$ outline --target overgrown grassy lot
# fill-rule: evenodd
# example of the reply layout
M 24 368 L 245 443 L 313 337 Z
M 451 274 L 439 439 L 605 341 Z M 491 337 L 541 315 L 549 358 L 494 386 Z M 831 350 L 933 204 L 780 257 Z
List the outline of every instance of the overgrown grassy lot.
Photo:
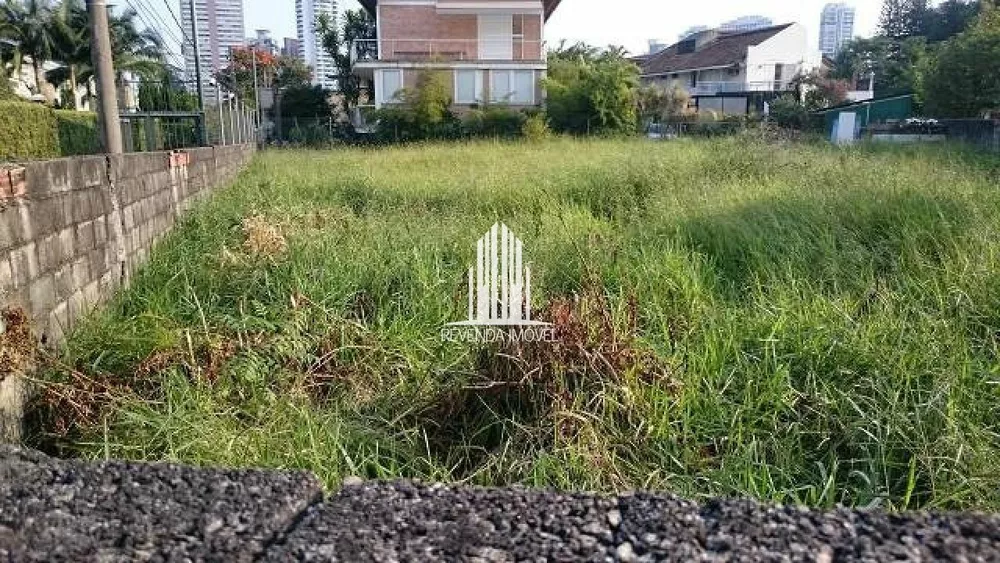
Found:
M 131 288 L 73 336 L 35 415 L 40 443 L 87 456 L 311 469 L 331 487 L 350 474 L 595 490 L 662 489 L 689 496 L 738 495 L 819 505 L 1000 509 L 1000 160 L 949 147 L 861 148 L 773 144 L 738 138 L 706 141 L 555 140 L 541 144 L 472 143 L 322 152 L 264 152 L 238 181 L 196 210 L 160 247 Z M 439 328 L 466 315 L 467 268 L 474 259 L 475 241 L 496 221 L 507 222 L 523 240 L 534 271 L 533 315 L 557 324 L 560 343 L 503 348 L 441 342 Z

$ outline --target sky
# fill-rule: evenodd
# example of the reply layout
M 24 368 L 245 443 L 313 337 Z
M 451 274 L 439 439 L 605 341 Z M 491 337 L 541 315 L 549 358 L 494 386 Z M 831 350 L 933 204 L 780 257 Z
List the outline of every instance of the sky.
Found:
M 625 46 L 632 54 L 644 54 L 648 49 L 648 41 L 653 38 L 672 44 L 682 32 L 695 25 L 715 26 L 733 18 L 746 15 L 762 15 L 770 18 L 776 23 L 799 22 L 808 29 L 811 43 L 818 45 L 819 21 L 822 8 L 829 0 L 701 0 L 619 0 L 613 3 L 606 0 L 563 0 L 545 28 L 546 41 L 554 46 L 561 38 L 571 42 L 582 41 L 601 46 L 613 44 Z M 256 29 L 269 29 L 279 46 L 283 37 L 295 37 L 295 0 L 244 0 L 246 34 L 251 37 Z M 844 0 L 856 8 L 855 35 L 870 36 L 875 32 L 882 0 Z M 360 7 L 355 0 L 341 0 L 340 11 Z M 177 12 L 179 0 L 166 0 Z
M 830 0 L 757 0 L 751 3 L 744 0 L 619 0 L 613 3 L 606 0 L 563 0 L 546 27 L 546 41 L 553 44 L 560 40 L 581 41 L 602 46 L 612 44 L 624 45 L 633 54 L 644 53 L 648 48 L 648 39 L 660 39 L 668 43 L 675 42 L 679 34 L 694 25 L 713 26 L 743 15 L 762 15 L 770 18 L 776 23 L 800 22 L 810 31 L 811 42 L 818 44 L 819 21 L 822 8 Z M 270 29 L 276 38 L 295 37 L 294 0 L 244 0 L 247 33 L 259 28 Z M 855 34 L 869 37 L 875 32 L 882 0 L 854 0 L 846 2 L 857 9 Z M 340 3 L 341 10 L 359 7 L 354 0 Z

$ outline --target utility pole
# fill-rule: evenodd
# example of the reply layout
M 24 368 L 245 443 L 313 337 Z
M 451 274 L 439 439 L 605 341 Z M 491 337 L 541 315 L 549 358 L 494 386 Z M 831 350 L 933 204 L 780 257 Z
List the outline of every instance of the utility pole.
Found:
M 200 58 L 199 40 L 195 7 L 195 0 L 188 0 L 189 4 L 189 14 L 191 22 L 191 27 L 197 87 L 199 110 L 201 115 L 200 122 L 200 130 L 201 146 L 208 146 L 207 133 L 207 129 L 204 99 L 204 94 Z
M 256 117 L 258 118 L 261 116 L 261 112 L 259 92 L 257 72 L 256 53 L 256 47 L 251 47 L 252 61 L 253 83 L 254 92 L 255 108 Z M 257 142 L 256 126 L 254 129 L 254 142 Z
M 98 105 L 104 149 L 108 154 L 123 154 L 123 147 L 111 47 L 109 34 L 108 9 L 104 0 L 87 0 L 92 40 L 92 62 L 96 71 L 98 98 Z

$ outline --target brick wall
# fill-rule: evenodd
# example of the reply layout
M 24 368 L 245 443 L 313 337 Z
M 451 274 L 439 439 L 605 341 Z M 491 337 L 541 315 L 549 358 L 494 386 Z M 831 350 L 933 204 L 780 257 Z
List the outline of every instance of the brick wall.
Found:
M 147 258 L 152 245 L 171 229 L 183 211 L 199 198 L 233 179 L 254 153 L 252 144 L 168 152 L 138 153 L 116 156 L 91 156 L 35 162 L 0 168 L 0 309 L 16 308 L 24 311 L 41 343 L 49 347 L 58 346 L 82 317 L 113 294 Z M 0 373 L 0 440 L 12 434 L 10 413 L 19 414 L 22 385 L 12 374 Z M 5 327 L 0 326 L 0 346 L 5 343 Z
M 478 56 L 478 17 L 474 14 L 439 14 L 434 5 L 380 5 L 379 10 L 379 24 L 381 41 L 381 59 L 386 60 L 423 60 L 437 56 L 447 60 L 476 60 Z M 524 38 L 512 41 L 513 60 L 540 60 L 542 56 L 542 24 L 540 15 L 530 14 L 514 14 L 514 18 Z

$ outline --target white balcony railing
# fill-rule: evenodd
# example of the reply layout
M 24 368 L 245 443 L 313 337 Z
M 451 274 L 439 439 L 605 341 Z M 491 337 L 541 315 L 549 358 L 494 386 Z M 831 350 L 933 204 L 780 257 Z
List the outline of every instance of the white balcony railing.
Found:
M 546 57 L 544 42 L 536 40 L 509 38 L 451 39 L 355 39 L 351 47 L 351 62 L 394 61 L 402 62 L 443 61 L 447 62 L 495 60 L 504 61 L 544 61 Z
M 685 86 L 691 95 L 712 95 L 724 93 L 763 92 L 784 92 L 794 89 L 792 81 L 700 81 L 696 86 Z

